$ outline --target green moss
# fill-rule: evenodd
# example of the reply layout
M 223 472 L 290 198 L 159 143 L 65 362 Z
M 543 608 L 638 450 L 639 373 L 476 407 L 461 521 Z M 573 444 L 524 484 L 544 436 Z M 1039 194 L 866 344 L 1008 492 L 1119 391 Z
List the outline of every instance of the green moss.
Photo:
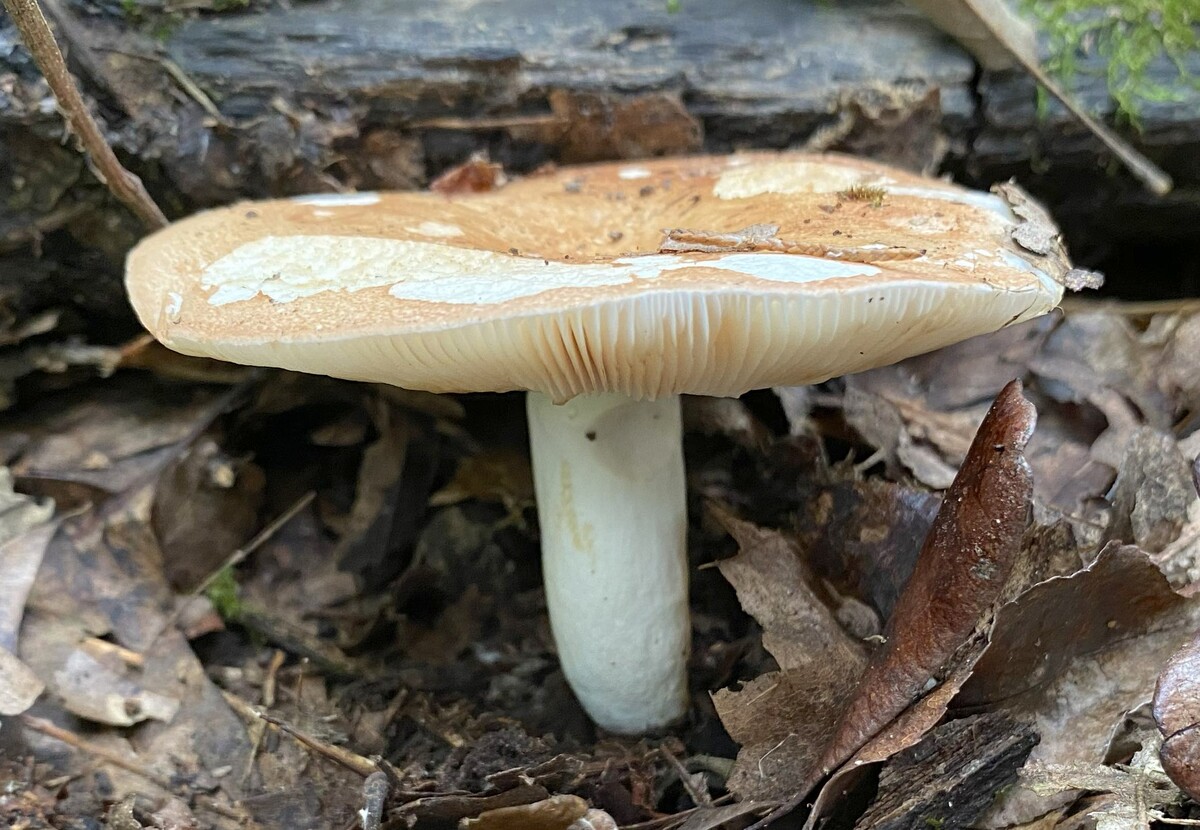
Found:
M 1137 125 L 1141 106 L 1147 102 L 1182 100 L 1189 87 L 1200 91 L 1200 79 L 1187 64 L 1188 56 L 1200 50 L 1200 4 L 1195 0 L 1023 0 L 1024 7 L 1039 21 L 1041 30 L 1048 36 L 1051 54 L 1046 63 L 1048 71 L 1068 82 L 1080 69 L 1080 58 L 1096 54 L 1104 60 L 1107 86 L 1121 116 Z M 1164 58 L 1174 66 L 1177 76 L 1166 84 L 1150 79 L 1151 65 Z
M 929 817 L 925 817 L 925 824 L 933 830 L 942 830 L 945 820 L 941 818 Z
M 222 619 L 228 621 L 236 621 L 241 614 L 242 606 L 238 585 L 232 567 L 223 568 L 204 592 Z

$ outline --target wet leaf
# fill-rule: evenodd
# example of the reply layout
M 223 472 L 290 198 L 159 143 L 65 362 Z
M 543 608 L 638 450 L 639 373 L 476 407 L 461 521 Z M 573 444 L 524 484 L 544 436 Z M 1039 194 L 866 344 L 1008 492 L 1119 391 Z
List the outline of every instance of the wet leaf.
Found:
M 1162 767 L 1171 780 L 1194 800 L 1200 800 L 1200 636 L 1196 636 L 1173 655 L 1160 675 L 1154 692 L 1153 705 L 1154 718 L 1163 738 L 1161 753 Z
M 911 705 L 932 684 L 945 679 L 954 654 L 971 639 L 996 602 L 1015 563 L 1029 517 L 1032 495 L 1032 474 L 1022 454 L 1037 421 L 1033 406 L 1022 396 L 1020 383 L 1014 381 L 1005 387 L 989 411 L 923 545 L 914 570 L 887 625 L 887 642 L 874 654 L 840 722 L 836 736 L 822 756 L 820 776 L 832 771 Z

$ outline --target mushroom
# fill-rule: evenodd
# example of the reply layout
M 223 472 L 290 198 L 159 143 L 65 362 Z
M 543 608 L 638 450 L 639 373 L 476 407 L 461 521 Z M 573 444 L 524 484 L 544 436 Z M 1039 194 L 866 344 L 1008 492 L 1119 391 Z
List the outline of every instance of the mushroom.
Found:
M 1058 305 L 1068 264 L 1058 244 L 1036 253 L 1012 241 L 1022 221 L 1003 196 L 977 192 L 848 157 L 757 153 L 561 168 L 514 181 L 492 192 L 451 195 L 420 193 L 326 195 L 235 205 L 194 215 L 144 240 L 128 257 L 127 290 L 144 325 L 164 344 L 183 353 L 439 392 L 526 390 L 548 609 L 559 656 L 570 684 L 595 723 L 616 733 L 637 733 L 666 726 L 686 713 L 689 639 L 684 468 L 679 395 L 734 396 L 763 387 L 806 384 L 886 364 L 1043 314 Z

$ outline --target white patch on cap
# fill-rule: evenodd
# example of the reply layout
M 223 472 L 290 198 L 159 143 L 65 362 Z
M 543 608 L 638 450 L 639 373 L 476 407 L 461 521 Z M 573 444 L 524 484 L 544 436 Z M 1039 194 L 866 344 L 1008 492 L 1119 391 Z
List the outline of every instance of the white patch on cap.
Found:
M 888 194 L 900 196 L 910 196 L 926 199 L 946 201 L 984 209 L 997 215 L 1009 223 L 1014 222 L 1016 218 L 1006 202 L 997 195 L 969 189 L 928 187 L 901 185 L 886 185 Z
M 329 207 L 366 206 L 377 204 L 380 200 L 379 193 L 366 191 L 364 192 L 315 194 L 295 197 L 291 200 L 296 203 L 305 205 Z
M 715 268 L 774 282 L 800 283 L 877 274 L 879 269 L 869 265 L 778 253 L 735 253 L 712 259 L 666 254 L 618 259 L 611 263 L 566 263 L 424 242 L 336 236 L 266 237 L 242 246 L 210 265 L 202 274 L 202 286 L 215 289 L 208 302 L 216 306 L 249 299 L 261 294 L 278 303 L 329 291 L 352 291 L 385 286 L 398 299 L 460 304 L 499 304 L 557 289 L 611 286 L 656 279 L 665 272 L 696 267 Z
M 871 265 L 843 262 L 823 258 L 777 253 L 742 253 L 727 255 L 712 261 L 693 264 L 728 270 L 769 281 L 791 283 L 805 283 L 833 279 L 875 275 L 879 273 L 879 269 Z
M 428 237 L 439 238 L 450 238 L 464 235 L 464 231 L 459 227 L 455 225 L 448 224 L 431 221 L 424 221 L 418 225 L 404 228 L 409 232 Z
M 889 180 L 872 173 L 830 162 L 788 161 L 776 161 L 762 164 L 728 167 L 719 177 L 713 188 L 713 194 L 722 199 L 751 198 L 762 194 L 837 193 L 858 185 L 883 183 Z
M 179 321 L 183 300 L 182 295 L 176 292 L 168 292 L 168 302 L 165 308 L 165 312 L 169 321 L 175 323 Z
M 635 180 L 648 178 L 652 175 L 650 171 L 644 168 L 636 167 L 626 167 L 618 170 L 618 177 L 623 180 Z

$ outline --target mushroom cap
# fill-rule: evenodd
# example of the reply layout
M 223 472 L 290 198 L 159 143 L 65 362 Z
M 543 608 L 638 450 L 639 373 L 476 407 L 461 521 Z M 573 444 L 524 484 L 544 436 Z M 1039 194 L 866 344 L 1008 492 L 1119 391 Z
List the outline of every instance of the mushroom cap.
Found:
M 1005 199 L 848 157 L 791 153 L 753 153 L 557 168 L 481 193 L 353 193 L 238 204 L 194 215 L 142 240 L 127 259 L 127 291 L 145 327 L 167 346 L 184 353 L 440 392 L 536 390 L 561 401 L 586 392 L 612 391 L 640 399 L 683 393 L 730 396 L 766 386 L 807 384 L 903 359 L 1045 313 L 1058 304 L 1068 264 L 1058 245 L 1039 255 L 1017 245 L 1011 237 L 1021 222 Z M 683 229 L 674 251 L 664 251 L 664 229 Z

